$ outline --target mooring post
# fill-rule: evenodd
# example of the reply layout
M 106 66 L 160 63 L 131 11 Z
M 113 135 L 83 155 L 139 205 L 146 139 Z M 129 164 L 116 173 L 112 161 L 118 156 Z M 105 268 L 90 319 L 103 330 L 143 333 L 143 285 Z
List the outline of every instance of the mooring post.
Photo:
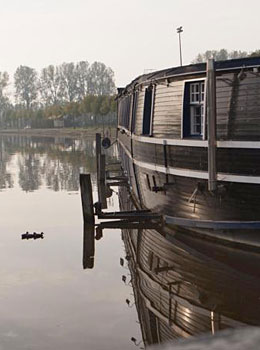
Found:
M 206 99 L 207 105 L 207 118 L 208 126 L 207 124 L 208 138 L 208 191 L 215 191 L 217 186 L 217 182 L 216 159 L 216 81 L 215 72 L 214 59 L 209 59 L 207 63 L 207 101 Z
M 93 268 L 94 266 L 95 243 L 94 240 L 95 230 L 94 226 L 95 222 L 93 205 L 93 201 L 91 179 L 91 174 L 80 174 L 80 181 L 81 195 L 83 215 L 84 226 L 83 233 L 83 269 L 89 268 Z
M 105 155 L 101 154 L 99 158 L 99 172 L 100 172 L 99 176 L 99 180 L 105 182 L 105 174 L 106 168 L 105 170 L 106 165 L 105 164 L 106 160 L 105 159 Z
M 94 225 L 94 217 L 93 200 L 92 191 L 91 178 L 90 174 L 80 174 L 80 182 L 81 194 L 82 206 L 84 223 L 90 224 Z
M 82 261 L 83 265 L 83 269 L 92 269 L 94 266 L 95 246 L 95 227 L 93 224 L 89 224 L 85 222 L 84 221 L 83 238 L 83 257 Z
M 101 154 L 100 153 L 99 160 L 99 164 L 98 168 L 99 172 L 97 177 L 98 183 L 98 193 L 99 203 L 101 204 L 101 208 L 103 209 L 107 209 L 106 190 L 106 181 L 105 164 L 105 155 Z
M 96 133 L 96 161 L 97 175 L 98 178 L 99 174 L 99 164 L 100 160 L 99 160 L 101 153 L 101 135 L 100 133 Z M 99 181 L 99 178 L 98 179 Z
M 106 209 L 107 208 L 107 204 L 105 194 L 105 166 L 106 168 L 105 161 L 105 157 L 106 156 L 101 153 L 101 135 L 100 133 L 96 133 L 96 163 L 97 175 L 98 195 L 98 200 L 100 204 L 101 202 L 102 209 Z

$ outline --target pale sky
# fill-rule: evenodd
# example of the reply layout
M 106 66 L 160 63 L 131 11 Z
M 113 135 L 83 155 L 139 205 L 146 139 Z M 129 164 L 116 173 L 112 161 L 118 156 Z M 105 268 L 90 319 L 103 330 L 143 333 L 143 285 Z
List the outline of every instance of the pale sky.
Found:
M 183 58 L 184 64 L 188 64 L 199 52 L 203 52 L 209 49 L 220 49 L 253 51 L 260 48 L 259 25 L 260 1 L 256 0 L 159 0 L 55 0 L 0 0 L 1 9 L 0 14 L 0 41 L 1 45 L 0 66 L 0 71 L 8 71 L 11 76 L 19 65 L 27 65 L 38 70 L 50 64 L 60 64 L 64 62 L 76 62 L 82 60 L 87 60 L 91 63 L 95 61 L 100 61 L 111 67 L 115 71 L 116 86 L 123 86 L 148 69 L 161 69 L 179 65 L 178 37 L 175 29 L 182 24 L 184 31 L 182 38 L 183 46 Z

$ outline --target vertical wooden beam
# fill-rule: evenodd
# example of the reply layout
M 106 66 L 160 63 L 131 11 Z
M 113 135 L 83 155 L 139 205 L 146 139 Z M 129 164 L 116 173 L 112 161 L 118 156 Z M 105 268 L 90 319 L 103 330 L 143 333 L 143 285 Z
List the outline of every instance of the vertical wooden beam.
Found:
M 101 208 L 103 209 L 107 209 L 106 190 L 106 171 L 105 166 L 106 168 L 105 159 L 105 155 L 101 154 L 100 153 L 99 160 L 99 165 L 98 184 L 98 193 L 99 203 L 101 203 Z
M 95 226 L 84 222 L 83 241 L 83 257 L 82 261 L 83 265 L 83 269 L 92 269 L 94 266 L 95 246 Z
M 106 172 L 105 166 L 106 168 L 105 160 L 105 156 L 104 154 L 100 154 L 99 161 L 99 180 L 105 182 L 105 170 Z
M 156 90 L 156 86 L 157 85 L 153 84 L 152 97 L 151 108 L 150 125 L 150 129 L 149 136 L 153 136 L 153 126 L 154 114 L 155 98 Z
M 166 183 L 170 182 L 169 181 L 168 166 L 168 162 L 167 147 L 167 141 L 165 140 L 163 140 L 163 147 L 164 161 L 164 165 L 166 169 Z
M 234 73 L 234 76 L 232 82 L 232 88 L 229 106 L 228 118 L 227 133 L 227 138 L 231 140 L 234 133 L 234 131 L 236 116 L 236 112 L 238 100 L 239 90 L 239 85 L 240 87 L 238 75 L 240 73 Z
M 83 215 L 84 224 L 83 235 L 83 269 L 89 268 L 93 268 L 94 266 L 95 243 L 94 241 L 95 229 L 94 225 L 95 221 L 94 217 L 93 200 L 92 191 L 91 178 L 91 174 L 80 174 L 80 181 L 81 195 Z
M 101 154 L 101 135 L 100 133 L 96 133 L 96 164 L 97 176 L 97 180 L 99 180 L 98 175 L 99 177 L 99 162 L 100 162 L 99 158 Z
M 207 127 L 208 133 L 208 191 L 215 191 L 217 186 L 217 182 L 216 159 L 216 79 L 215 74 L 214 59 L 209 59 L 207 63 L 207 101 L 206 99 L 207 105 L 207 113 L 208 129 Z
M 99 186 L 99 202 L 101 205 L 101 209 L 107 209 L 107 205 L 106 190 L 106 185 L 104 181 L 100 181 Z
M 101 135 L 100 133 L 96 133 L 96 161 L 97 175 L 98 195 L 98 200 L 100 204 L 101 202 L 101 208 L 106 210 L 107 206 L 107 205 L 105 193 L 105 186 L 106 188 L 105 181 L 105 157 L 106 156 L 101 153 Z
M 94 222 L 94 218 L 93 201 L 92 191 L 91 178 L 90 174 L 80 174 L 80 182 L 81 194 L 82 206 L 84 223 L 92 224 L 93 226 Z

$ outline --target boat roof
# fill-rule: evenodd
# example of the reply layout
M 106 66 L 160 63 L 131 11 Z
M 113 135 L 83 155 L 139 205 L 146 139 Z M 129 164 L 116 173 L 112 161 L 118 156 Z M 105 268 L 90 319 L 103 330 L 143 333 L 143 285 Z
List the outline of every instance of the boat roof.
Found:
M 206 71 L 206 63 L 199 63 L 193 64 L 183 66 L 173 67 L 161 70 L 146 74 L 140 75 L 124 88 L 118 88 L 118 96 L 122 95 L 128 91 L 133 89 L 137 85 L 147 82 L 151 81 L 165 78 L 166 79 L 172 77 L 179 76 L 183 76 L 192 74 L 205 73 Z M 215 67 L 216 71 L 221 71 L 246 68 L 260 67 L 260 56 L 258 57 L 249 57 L 245 58 L 233 59 L 222 61 L 215 61 Z

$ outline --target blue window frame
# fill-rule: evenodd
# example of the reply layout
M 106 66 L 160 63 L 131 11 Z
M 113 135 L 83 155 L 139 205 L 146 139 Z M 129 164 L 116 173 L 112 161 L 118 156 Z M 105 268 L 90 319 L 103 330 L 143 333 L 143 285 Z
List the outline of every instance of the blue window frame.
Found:
M 195 81 L 193 82 L 185 82 L 184 97 L 183 120 L 183 137 L 196 138 L 202 139 L 204 131 L 205 109 L 205 81 Z
M 142 134 L 145 135 L 151 135 L 151 129 L 152 113 L 153 95 L 153 88 L 154 87 L 150 86 L 145 89 L 144 107 L 143 116 L 143 123 Z

